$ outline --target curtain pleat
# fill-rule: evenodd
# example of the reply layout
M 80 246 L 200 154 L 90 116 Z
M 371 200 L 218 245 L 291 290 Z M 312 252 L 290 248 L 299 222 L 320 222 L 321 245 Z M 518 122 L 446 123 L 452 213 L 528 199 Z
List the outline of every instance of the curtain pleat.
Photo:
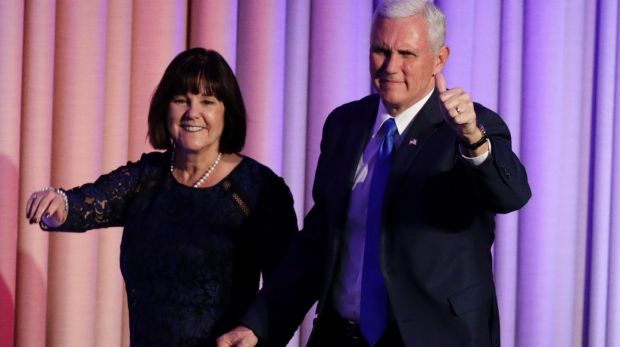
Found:
M 282 175 L 287 182 L 295 199 L 295 210 L 301 227 L 304 211 L 306 172 L 305 166 L 306 160 L 306 135 L 308 130 L 307 123 L 309 73 L 310 33 L 310 0 L 287 1 L 286 12 L 286 35 L 284 83 L 283 128 L 283 170 Z
M 0 341 L 12 341 L 14 337 L 16 290 L 17 236 L 19 212 L 17 208 L 20 196 L 18 191 L 21 130 L 21 113 L 23 50 L 24 7 L 22 2 L 18 0 L 0 2 L 0 125 L 0 193 L 2 197 L 0 201 Z
M 497 67 L 499 72 L 498 99 L 498 106 L 497 110 L 507 124 L 511 132 L 513 149 L 516 153 L 520 153 L 521 135 L 521 122 L 522 74 L 523 58 L 522 54 L 523 30 L 522 32 L 524 14 L 521 0 L 502 1 L 500 23 L 499 63 Z M 497 228 L 494 249 L 494 274 L 500 302 L 499 309 L 500 313 L 501 341 L 502 346 L 509 347 L 515 347 L 515 340 L 517 313 L 517 292 L 519 216 L 517 213 L 497 216 Z
M 105 54 L 103 87 L 104 91 L 103 119 L 101 125 L 103 148 L 101 163 L 103 172 L 109 172 L 128 160 L 129 134 L 130 88 L 132 40 L 132 36 L 126 34 L 131 32 L 132 24 L 132 7 L 131 2 L 120 0 L 114 0 L 107 3 L 107 14 L 105 30 Z M 95 346 L 119 346 L 123 340 L 122 324 L 123 308 L 126 304 L 124 300 L 124 285 L 119 269 L 120 250 L 119 246 L 122 234 L 122 228 L 111 228 L 100 233 L 97 248 L 97 264 L 96 279 L 97 287 L 96 298 Z M 143 139 L 144 133 L 135 135 Z
M 609 247 L 617 244 L 619 229 L 612 229 L 612 221 L 618 221 L 612 212 L 618 212 L 618 195 L 612 195 L 615 189 L 617 194 L 618 172 L 611 171 L 619 164 L 613 160 L 619 158 L 617 142 L 620 133 L 614 132 L 617 128 L 618 103 L 617 80 L 619 74 L 618 55 L 618 2 L 601 0 L 597 7 L 597 34 L 596 45 L 592 127 L 592 143 L 596 154 L 592 157 L 591 198 L 591 222 L 589 226 L 590 247 L 589 298 L 587 329 L 587 341 L 590 346 L 606 346 L 610 344 L 614 333 L 616 343 L 620 342 L 613 331 L 618 329 L 609 324 L 617 313 L 612 312 L 610 304 L 617 301 L 620 294 L 617 284 L 619 273 L 609 271 L 618 267 L 612 267 L 613 254 L 617 258 L 618 249 Z M 604 148 L 608 150 L 596 150 Z
M 17 288 L 20 294 L 16 298 L 15 325 L 15 346 L 45 346 L 46 327 L 47 279 L 49 238 L 47 233 L 38 232 L 38 227 L 30 226 L 24 216 L 25 203 L 32 191 L 49 185 L 51 181 L 52 121 L 52 113 L 54 101 L 54 34 L 56 6 L 53 2 L 27 2 L 25 6 L 23 69 L 22 75 L 23 87 L 21 122 L 21 150 L 19 187 L 20 191 L 19 206 L 15 206 L 18 214 L 19 227 L 17 269 Z
M 42 117 L 52 117 L 51 185 L 68 188 L 86 181 L 91 181 L 101 174 L 102 167 L 103 137 L 100 131 L 103 120 L 104 92 L 105 36 L 107 6 L 104 1 L 80 2 L 66 0 L 57 2 L 55 33 L 53 112 Z M 96 315 L 97 271 L 97 249 L 100 233 L 95 232 L 82 235 L 66 233 L 50 233 L 48 275 L 48 300 L 46 346 L 85 346 L 94 344 Z
M 190 18 L 189 47 L 203 47 L 216 50 L 224 57 L 234 71 L 236 67 L 237 38 L 238 32 L 238 5 L 237 0 L 219 1 L 204 1 L 196 0 L 190 2 Z M 248 21 L 244 17 L 240 21 Z
M 186 47 L 187 17 L 187 3 L 182 0 L 155 0 L 151 1 L 142 0 L 133 2 L 132 14 L 132 31 L 126 35 L 132 35 L 130 89 L 129 132 L 129 159 L 133 161 L 138 160 L 141 154 L 152 150 L 146 137 L 148 128 L 147 121 L 150 99 L 166 67 L 174 57 Z
M 318 157 L 323 124 L 329 113 L 336 107 L 344 103 L 361 98 L 370 92 L 370 80 L 368 62 L 368 49 L 372 8 L 372 3 L 368 1 L 363 3 L 353 0 L 332 1 L 328 0 L 316 0 L 311 2 L 310 47 L 310 61 L 309 76 L 306 145 L 306 158 L 305 203 L 308 211 L 312 205 L 311 192 L 315 169 Z
M 285 26 L 286 4 L 285 0 L 271 0 L 269 1 L 240 1 L 238 12 L 238 25 L 236 73 L 246 106 L 248 115 L 247 119 L 248 131 L 244 153 L 255 158 L 261 158 L 264 163 L 277 173 L 281 174 L 282 168 L 283 105 L 284 91 Z

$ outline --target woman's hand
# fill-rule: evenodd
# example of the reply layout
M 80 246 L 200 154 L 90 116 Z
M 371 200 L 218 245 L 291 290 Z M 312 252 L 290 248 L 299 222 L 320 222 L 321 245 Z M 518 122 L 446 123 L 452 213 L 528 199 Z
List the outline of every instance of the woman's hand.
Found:
M 217 340 L 217 347 L 254 347 L 258 343 L 258 339 L 254 332 L 248 328 L 243 326 L 239 326 L 227 333 L 221 336 Z
M 26 216 L 31 224 L 42 222 L 47 226 L 53 228 L 57 227 L 63 224 L 67 218 L 68 210 L 67 198 L 63 191 L 50 187 L 46 187 L 45 189 L 32 193 L 28 200 L 26 207 Z

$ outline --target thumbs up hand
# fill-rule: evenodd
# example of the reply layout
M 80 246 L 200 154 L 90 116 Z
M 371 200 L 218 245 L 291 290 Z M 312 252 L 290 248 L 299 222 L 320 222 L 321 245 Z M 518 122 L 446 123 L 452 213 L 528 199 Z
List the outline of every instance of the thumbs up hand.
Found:
M 445 78 L 442 73 L 438 73 L 435 77 L 435 81 L 441 103 L 443 107 L 443 114 L 445 120 L 456 133 L 460 140 L 464 143 L 474 144 L 485 136 L 477 123 L 477 118 L 470 95 L 461 88 L 457 87 L 448 89 Z M 488 151 L 488 144 L 484 144 L 475 150 L 467 151 L 472 155 L 478 155 Z

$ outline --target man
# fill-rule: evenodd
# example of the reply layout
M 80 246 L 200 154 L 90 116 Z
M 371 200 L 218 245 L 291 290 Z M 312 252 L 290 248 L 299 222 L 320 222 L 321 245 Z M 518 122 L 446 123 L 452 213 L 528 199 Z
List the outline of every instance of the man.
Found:
M 525 170 L 511 149 L 509 130 L 498 115 L 471 100 L 469 95 L 460 88 L 447 89 L 441 72 L 450 51 L 445 44 L 445 17 L 434 5 L 422 0 L 388 0 L 379 6 L 373 18 L 370 52 L 370 71 L 377 94 L 337 107 L 326 120 L 313 190 L 314 205 L 280 270 L 260 293 L 239 327 L 218 339 L 219 346 L 252 346 L 259 340 L 270 346 L 284 345 L 314 301 L 318 298 L 317 315 L 308 346 L 499 346 L 499 322 L 490 251 L 494 238 L 494 215 L 520 209 L 531 196 Z

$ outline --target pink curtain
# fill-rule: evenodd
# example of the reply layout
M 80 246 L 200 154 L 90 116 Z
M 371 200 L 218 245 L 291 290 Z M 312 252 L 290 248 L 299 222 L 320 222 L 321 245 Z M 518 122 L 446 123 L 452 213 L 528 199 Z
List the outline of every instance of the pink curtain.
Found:
M 180 51 L 197 45 L 219 50 L 236 71 L 249 112 L 246 153 L 265 164 L 284 177 L 291 188 L 300 222 L 312 203 L 310 194 L 323 122 L 333 107 L 369 94 L 368 39 L 374 0 L 263 0 L 259 1 L 187 0 L 1 0 L 0 13 L 0 346 L 111 346 L 128 345 L 127 310 L 118 262 L 121 229 L 92 231 L 85 234 L 47 234 L 24 219 L 24 203 L 31 192 L 49 185 L 67 188 L 87 182 L 151 150 L 146 139 L 146 118 L 150 97 L 167 64 Z M 434 0 L 446 12 L 451 56 L 446 69 L 448 85 L 465 87 L 480 103 L 499 111 L 513 132 L 513 145 L 527 166 L 534 197 L 523 211 L 499 217 L 494 257 L 504 346 L 620 346 L 620 129 L 620 65 L 619 8 L 617 0 L 474 0 L 460 1 Z M 288 346 L 303 346 L 312 327 L 308 318 Z

